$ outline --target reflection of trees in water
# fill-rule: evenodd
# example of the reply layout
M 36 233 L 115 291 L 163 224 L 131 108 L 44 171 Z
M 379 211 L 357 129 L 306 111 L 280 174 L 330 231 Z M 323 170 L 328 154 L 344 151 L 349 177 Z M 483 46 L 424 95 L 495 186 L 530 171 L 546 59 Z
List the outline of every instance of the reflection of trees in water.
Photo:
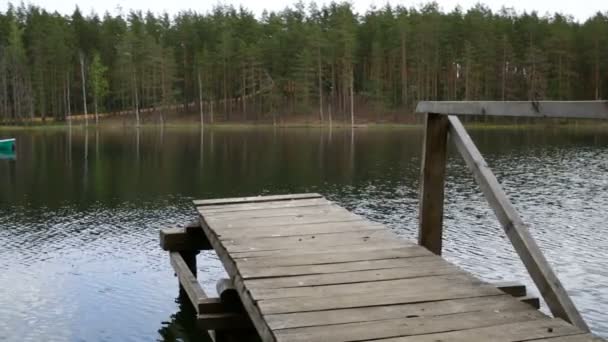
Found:
M 204 342 L 211 341 L 208 335 L 197 327 L 196 312 L 193 306 L 189 302 L 188 298 L 184 296 L 180 296 L 175 300 L 179 305 L 179 310 L 174 314 L 172 314 L 168 322 L 163 322 L 161 327 L 158 331 L 160 336 L 158 340 L 163 342 L 182 341 L 186 342 L 191 341 Z

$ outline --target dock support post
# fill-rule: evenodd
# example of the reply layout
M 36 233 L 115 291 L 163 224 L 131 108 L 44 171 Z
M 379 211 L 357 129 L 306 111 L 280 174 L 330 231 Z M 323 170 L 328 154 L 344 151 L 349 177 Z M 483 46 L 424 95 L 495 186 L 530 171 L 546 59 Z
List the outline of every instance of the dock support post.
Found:
M 426 117 L 425 131 L 422 155 L 420 194 L 419 229 L 418 243 L 437 255 L 441 255 L 442 245 L 442 228 L 444 196 L 444 185 L 447 155 L 447 142 L 449 126 L 449 122 L 447 116 L 438 114 L 428 113 Z

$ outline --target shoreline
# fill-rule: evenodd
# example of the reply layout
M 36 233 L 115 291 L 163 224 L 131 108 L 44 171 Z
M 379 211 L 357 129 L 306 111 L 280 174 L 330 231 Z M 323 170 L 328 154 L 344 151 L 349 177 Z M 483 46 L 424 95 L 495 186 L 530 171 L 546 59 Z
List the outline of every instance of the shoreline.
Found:
M 299 123 L 298 122 L 277 124 L 267 123 L 223 122 L 219 123 L 205 123 L 203 129 L 337 129 L 341 130 L 354 128 L 358 130 L 367 129 L 406 129 L 421 128 L 423 123 L 365 123 L 355 124 L 353 128 L 349 123 L 343 124 Z M 517 123 L 494 123 L 472 122 L 465 123 L 465 126 L 472 129 L 515 129 L 538 128 L 592 128 L 603 129 L 608 128 L 608 123 L 591 121 L 584 122 L 578 121 L 571 122 Z M 149 129 L 199 129 L 202 127 L 197 123 L 187 122 L 167 123 L 163 124 L 153 123 L 144 123 L 139 125 L 131 124 L 125 124 L 114 122 L 103 122 L 98 124 L 90 123 L 86 126 L 80 122 L 71 124 L 72 129 L 130 129 L 134 128 Z M 0 124 L 0 130 L 5 131 L 36 130 L 65 130 L 70 128 L 70 124 L 53 122 L 53 123 L 18 124 L 8 125 L 4 124 Z

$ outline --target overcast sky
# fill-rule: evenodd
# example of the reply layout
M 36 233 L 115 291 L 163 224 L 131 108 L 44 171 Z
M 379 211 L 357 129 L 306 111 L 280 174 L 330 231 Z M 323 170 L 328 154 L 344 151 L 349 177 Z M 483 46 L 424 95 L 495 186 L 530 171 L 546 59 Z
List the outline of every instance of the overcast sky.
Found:
M 58 11 L 65 14 L 71 13 L 77 4 L 83 12 L 88 13 L 92 10 L 101 13 L 108 11 L 115 14 L 119 6 L 125 12 L 130 9 L 149 10 L 158 13 L 166 11 L 172 14 L 188 8 L 199 12 L 205 12 L 218 4 L 231 4 L 237 7 L 242 5 L 260 15 L 264 9 L 273 10 L 281 10 L 287 5 L 295 3 L 295 0 L 226 0 L 222 1 L 210 0 L 77 0 L 34 0 L 24 2 L 37 5 L 51 11 Z M 463 9 L 467 9 L 479 2 L 484 3 L 494 10 L 499 10 L 502 6 L 515 8 L 518 12 L 535 10 L 541 14 L 558 12 L 572 15 L 576 20 L 583 21 L 599 11 L 608 12 L 608 0 L 485 0 L 481 1 L 475 0 L 437 0 L 443 10 L 448 11 L 452 10 L 455 6 L 460 5 Z M 385 6 L 387 0 L 351 0 L 358 12 L 363 13 L 372 5 L 379 7 Z M 390 4 L 395 5 L 400 4 L 408 7 L 418 5 L 428 1 L 389 0 Z M 0 0 L 0 10 L 5 11 L 9 0 Z M 322 0 L 315 1 L 320 4 L 330 2 Z M 18 4 L 20 0 L 13 0 L 13 4 Z

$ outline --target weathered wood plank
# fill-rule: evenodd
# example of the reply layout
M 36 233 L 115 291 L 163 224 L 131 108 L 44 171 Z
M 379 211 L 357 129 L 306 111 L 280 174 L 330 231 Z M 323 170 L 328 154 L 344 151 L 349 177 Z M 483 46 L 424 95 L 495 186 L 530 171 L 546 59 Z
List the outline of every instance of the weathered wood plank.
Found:
M 276 278 L 270 278 L 251 280 L 245 282 L 246 286 L 251 289 L 295 288 L 297 287 L 344 284 L 379 281 L 425 277 L 460 273 L 463 271 L 457 267 L 444 262 L 440 262 L 435 264 L 427 264 L 423 266 L 391 268 L 385 269 L 378 269 L 363 271 L 344 272 L 328 274 L 297 276 L 291 276 Z
M 295 216 L 323 216 L 327 217 L 336 216 L 345 216 L 351 218 L 354 214 L 343 208 L 336 205 L 320 205 L 316 206 L 296 207 L 285 208 L 265 209 L 240 211 L 236 211 L 217 213 L 211 213 L 204 209 L 206 207 L 199 208 L 198 212 L 204 215 L 209 223 L 216 221 L 222 221 L 227 219 L 233 221 L 252 219 L 260 219 L 276 217 Z
M 426 289 L 417 288 L 404 291 L 395 291 L 395 288 L 389 290 L 383 289 L 383 292 L 375 293 L 363 293 L 339 295 L 332 295 L 328 297 L 311 297 L 307 298 L 297 297 L 262 300 L 257 304 L 265 315 L 273 314 L 340 309 L 359 307 L 403 304 L 465 298 L 502 295 L 505 294 L 492 286 L 477 286 L 463 283 L 449 287 L 437 287 Z
M 197 315 L 197 322 L 199 327 L 204 330 L 232 330 L 253 329 L 251 322 L 245 314 L 236 312 L 225 312 L 223 313 L 205 313 Z
M 248 315 L 256 329 L 263 342 L 274 342 L 276 339 L 273 333 L 268 326 L 264 319 L 256 302 L 252 299 L 243 283 L 243 281 L 239 274 L 237 266 L 228 253 L 221 242 L 202 216 L 200 216 L 199 219 L 204 232 L 222 262 L 227 273 L 229 274 L 238 293 L 242 303 Z
M 453 274 L 414 278 L 398 279 L 382 281 L 373 281 L 343 284 L 315 286 L 308 286 L 284 288 L 249 288 L 251 295 L 257 300 L 302 297 L 310 298 L 317 297 L 343 296 L 348 294 L 371 293 L 381 293 L 384 291 L 390 291 L 396 288 L 403 289 L 408 289 L 408 292 L 420 292 L 429 291 L 433 289 L 449 289 L 459 286 L 489 286 L 464 273 Z
M 190 228 L 191 229 L 183 228 L 166 228 L 160 230 L 160 245 L 163 250 L 170 251 L 191 251 L 208 250 L 212 248 L 203 232 L 200 228 L 196 229 Z
M 199 208 L 206 213 L 225 213 L 232 212 L 251 211 L 286 208 L 293 208 L 314 206 L 327 205 L 331 205 L 335 203 L 323 198 L 315 198 L 311 199 L 305 199 L 285 201 L 274 201 L 251 203 L 223 205 L 204 206 L 204 208 Z
M 512 204 L 466 131 L 457 116 L 448 116 L 450 124 L 450 136 L 472 173 L 515 249 L 554 316 L 561 318 L 575 325 L 587 333 L 589 329 L 583 319 L 532 237 L 523 221 Z
M 300 194 L 273 195 L 269 196 L 252 196 L 248 197 L 226 198 L 198 200 L 193 201 L 194 205 L 198 207 L 215 205 L 222 205 L 250 203 L 270 202 L 283 201 L 297 200 L 302 199 L 307 199 L 322 198 L 323 196 L 319 194 L 315 193 L 304 193 Z
M 345 215 L 322 215 L 318 216 L 312 215 L 297 215 L 280 217 L 258 218 L 252 218 L 250 219 L 244 218 L 240 220 L 216 220 L 210 219 L 209 221 L 220 234 L 226 229 L 232 228 L 257 227 L 283 226 L 288 225 L 307 225 L 317 223 L 351 222 L 360 222 L 364 220 L 355 214 Z
M 250 236 L 254 238 L 267 237 L 296 236 L 304 235 L 342 233 L 369 230 L 387 230 L 386 227 L 376 223 L 355 221 L 356 222 L 321 223 L 315 223 L 307 225 L 292 225 L 265 227 L 243 228 L 231 228 L 218 231 L 218 236 L 222 239 L 236 239 Z
M 544 317 L 539 311 L 507 311 L 501 312 L 483 311 L 442 316 L 405 319 L 397 319 L 319 326 L 278 330 L 274 331 L 278 342 L 285 341 L 295 342 L 304 341 L 308 342 L 359 341 L 404 336 L 409 336 L 442 332 L 454 330 L 468 329 L 491 326 L 508 323 L 521 322 Z
M 201 313 L 201 308 L 198 303 L 207 298 L 207 296 L 183 258 L 179 252 L 170 252 L 170 258 L 171 264 L 175 271 L 180 283 L 188 296 L 197 313 Z
M 604 342 L 605 340 L 597 337 L 590 334 L 581 334 L 579 335 L 567 336 L 551 338 L 536 339 L 534 342 Z
M 416 112 L 421 113 L 455 114 L 462 115 L 515 116 L 526 117 L 549 118 L 603 119 L 608 119 L 608 101 L 422 101 L 417 104 Z
M 357 261 L 387 259 L 406 258 L 424 256 L 430 255 L 430 252 L 417 246 L 407 246 L 398 248 L 386 249 L 358 250 L 354 252 L 351 250 L 332 252 L 314 252 L 299 255 L 297 254 L 293 255 L 285 254 L 279 256 L 275 256 L 254 258 L 248 258 L 236 259 L 236 263 L 240 266 L 256 265 L 256 267 L 279 266 L 313 265 Z
M 419 227 L 418 240 L 419 244 L 435 254 L 441 255 L 442 244 L 444 189 L 444 184 L 447 155 L 447 140 L 449 123 L 446 116 L 437 114 L 429 113 L 426 117 L 426 125 L 422 156 L 420 195 Z
M 484 342 L 488 341 L 495 342 L 516 342 L 533 340 L 578 334 L 581 333 L 579 329 L 567 323 L 560 319 L 549 319 L 545 318 L 543 319 L 497 325 L 488 327 L 461 330 L 439 333 L 384 339 L 378 340 L 382 342 L 435 342 L 439 341 L 462 342 Z
M 230 253 L 237 252 L 243 252 L 259 250 L 298 249 L 307 249 L 310 247 L 324 247 L 328 248 L 333 246 L 352 245 L 379 243 L 389 243 L 398 241 L 396 236 L 387 230 L 372 230 L 370 231 L 364 231 L 343 233 L 319 234 L 284 237 L 258 238 L 244 239 L 223 239 L 221 236 L 220 239 L 226 248 Z
M 231 252 L 232 259 L 245 259 L 250 260 L 254 258 L 258 258 L 275 259 L 289 256 L 291 257 L 323 253 L 327 253 L 329 248 L 325 246 L 308 245 L 306 249 L 296 249 L 286 248 L 279 246 L 265 250 L 260 250 L 241 252 Z M 385 250 L 400 249 L 404 247 L 411 247 L 414 245 L 408 242 L 394 241 L 370 241 L 362 243 L 356 243 L 345 245 L 332 246 L 330 250 L 333 252 L 343 252 L 354 251 L 367 252 Z M 261 262 L 266 259 L 260 259 Z
M 363 307 L 345 309 L 265 315 L 266 320 L 272 329 L 281 329 L 349 323 L 401 318 L 428 317 L 478 311 L 512 311 L 529 309 L 526 305 L 507 295 L 479 297 L 409 304 Z
M 261 279 L 292 276 L 304 276 L 309 275 L 332 274 L 338 275 L 344 272 L 376 270 L 380 271 L 385 269 L 404 268 L 432 267 L 445 261 L 435 256 L 420 256 L 422 257 L 408 258 L 371 260 L 311 265 L 281 266 L 275 267 L 259 267 L 254 264 L 248 267 L 246 266 L 240 267 L 241 274 L 245 280 L 252 279 Z

